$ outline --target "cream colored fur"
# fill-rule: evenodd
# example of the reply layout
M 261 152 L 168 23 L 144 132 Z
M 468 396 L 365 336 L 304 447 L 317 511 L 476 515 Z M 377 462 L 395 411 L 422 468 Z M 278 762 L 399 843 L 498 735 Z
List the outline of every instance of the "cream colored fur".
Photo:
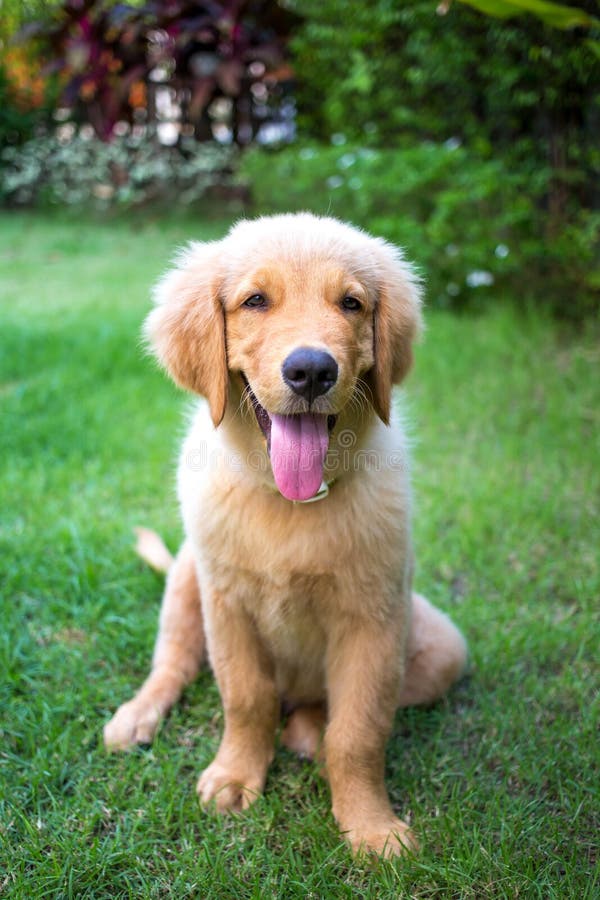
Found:
M 465 669 L 465 640 L 446 616 L 411 590 L 410 493 L 406 439 L 391 407 L 391 389 L 410 369 L 412 342 L 420 327 L 419 290 L 411 269 L 396 249 L 340 222 L 304 215 L 267 218 L 237 224 L 223 241 L 191 246 L 157 288 L 157 304 L 147 322 L 147 335 L 158 358 L 179 384 L 203 395 L 182 450 L 178 473 L 178 489 L 186 539 L 174 563 L 158 537 L 144 530 L 139 537 L 139 552 L 159 569 L 169 569 L 152 671 L 135 698 L 122 706 L 104 729 L 107 747 L 122 748 L 151 739 L 160 720 L 200 668 L 206 645 L 225 709 L 225 732 L 216 758 L 200 777 L 197 790 L 203 803 L 214 802 L 218 811 L 246 808 L 263 790 L 283 703 L 289 712 L 281 740 L 302 755 L 319 758 L 330 784 L 334 817 L 354 850 L 392 855 L 417 845 L 411 830 L 392 812 L 383 781 L 384 750 L 397 706 L 432 702 L 443 694 Z M 330 495 L 314 503 L 290 503 L 276 489 L 265 444 L 241 372 L 268 413 L 297 414 L 307 410 L 281 377 L 281 363 L 294 348 L 308 346 L 328 351 L 339 364 L 338 382 L 310 408 L 337 417 L 325 466 Z M 248 310 L 243 300 L 258 293 L 269 299 L 266 309 Z M 349 313 L 340 304 L 347 294 L 361 301 L 360 311 Z

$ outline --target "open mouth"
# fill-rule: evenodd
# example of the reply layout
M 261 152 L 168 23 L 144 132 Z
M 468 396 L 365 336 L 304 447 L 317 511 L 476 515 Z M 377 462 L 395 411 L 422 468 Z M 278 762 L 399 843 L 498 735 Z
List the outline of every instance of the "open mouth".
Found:
M 270 414 L 259 402 L 252 390 L 246 377 L 242 375 L 248 395 L 252 403 L 258 424 L 265 437 L 275 482 L 282 495 L 288 499 L 298 501 L 310 499 L 316 495 L 323 481 L 323 471 L 329 443 L 329 436 L 335 425 L 337 419 L 337 415 L 308 412 L 290 415 Z

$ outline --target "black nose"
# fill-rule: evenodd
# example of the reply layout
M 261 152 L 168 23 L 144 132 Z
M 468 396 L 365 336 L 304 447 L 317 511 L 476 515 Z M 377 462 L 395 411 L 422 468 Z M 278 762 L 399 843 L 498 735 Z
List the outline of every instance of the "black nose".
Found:
M 287 385 L 297 394 L 305 398 L 310 405 L 315 398 L 324 394 L 336 383 L 338 375 L 338 366 L 334 358 L 327 352 L 320 350 L 308 348 L 297 348 L 284 361 L 282 367 L 283 378 Z

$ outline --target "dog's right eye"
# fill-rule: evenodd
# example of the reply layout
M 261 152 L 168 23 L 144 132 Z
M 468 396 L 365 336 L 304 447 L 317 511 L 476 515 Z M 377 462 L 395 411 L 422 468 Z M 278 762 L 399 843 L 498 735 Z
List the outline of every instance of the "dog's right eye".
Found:
M 242 306 L 251 309 L 262 308 L 266 307 L 267 303 L 266 299 L 262 295 L 258 294 L 254 294 L 245 300 Z
M 348 295 L 341 300 L 341 307 L 345 310 L 354 312 L 358 311 L 362 309 L 362 305 L 359 300 L 352 296 Z

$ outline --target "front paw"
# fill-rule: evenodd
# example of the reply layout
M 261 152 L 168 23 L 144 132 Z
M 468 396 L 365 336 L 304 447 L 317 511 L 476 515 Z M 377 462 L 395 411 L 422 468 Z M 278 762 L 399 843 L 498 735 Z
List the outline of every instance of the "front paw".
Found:
M 104 728 L 104 742 L 107 750 L 125 750 L 139 744 L 146 744 L 151 742 L 154 737 L 161 719 L 160 709 L 134 698 L 120 706 L 116 713 Z
M 408 852 L 416 852 L 419 848 L 416 838 L 408 825 L 399 819 L 395 818 L 363 824 L 344 830 L 344 835 L 350 844 L 354 855 L 367 854 L 374 854 L 386 858 L 392 858 Z
M 232 812 L 240 812 L 248 808 L 262 793 L 267 771 L 263 768 L 258 768 L 254 771 L 223 765 L 216 758 L 201 775 L 197 785 L 197 791 L 201 804 L 206 806 L 213 802 L 217 813 Z

